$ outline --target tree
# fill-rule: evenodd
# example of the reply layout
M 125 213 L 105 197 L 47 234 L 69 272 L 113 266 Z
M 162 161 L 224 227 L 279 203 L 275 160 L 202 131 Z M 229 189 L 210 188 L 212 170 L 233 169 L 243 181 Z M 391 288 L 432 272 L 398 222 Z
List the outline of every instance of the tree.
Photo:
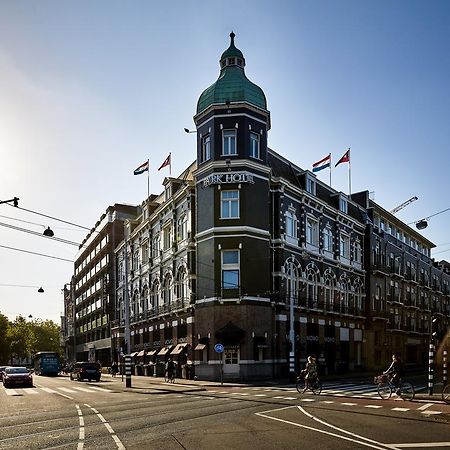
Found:
M 50 320 L 41 321 L 40 319 L 36 319 L 28 323 L 32 334 L 31 353 L 33 354 L 39 351 L 51 351 L 60 352 L 60 327 Z
M 10 356 L 10 352 L 9 329 L 9 321 L 7 317 L 0 312 L 0 364 L 7 364 L 9 360 Z
M 10 358 L 14 357 L 25 358 L 31 355 L 32 333 L 29 325 L 26 320 L 23 316 L 17 316 L 14 322 L 10 323 L 9 329 L 10 351 Z

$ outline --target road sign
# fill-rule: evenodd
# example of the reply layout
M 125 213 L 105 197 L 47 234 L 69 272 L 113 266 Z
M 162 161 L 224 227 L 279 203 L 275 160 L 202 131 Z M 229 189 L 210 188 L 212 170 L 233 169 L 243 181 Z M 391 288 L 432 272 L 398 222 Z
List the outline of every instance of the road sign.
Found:
M 224 344 L 219 343 L 215 344 L 214 348 L 215 352 L 220 353 L 222 353 L 224 350 L 224 346 L 222 345 Z

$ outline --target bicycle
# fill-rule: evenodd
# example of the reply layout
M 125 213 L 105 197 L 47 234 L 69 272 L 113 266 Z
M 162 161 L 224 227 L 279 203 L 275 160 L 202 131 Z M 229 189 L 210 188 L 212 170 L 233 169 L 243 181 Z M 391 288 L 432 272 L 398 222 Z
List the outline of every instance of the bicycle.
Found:
M 169 374 L 166 370 L 165 377 L 165 382 L 168 383 L 175 383 L 175 371 Z
M 450 404 L 450 383 L 447 383 L 447 385 L 443 387 L 442 394 L 442 400 L 448 404 Z
M 392 377 L 388 374 L 382 374 L 382 375 L 374 377 L 374 382 L 377 386 L 378 393 L 382 399 L 388 399 L 391 397 L 393 392 L 400 396 L 403 400 L 412 401 L 415 395 L 415 391 L 413 385 L 408 382 L 404 382 L 400 378 L 398 388 L 392 381 Z
M 320 395 L 320 394 L 322 390 L 322 384 L 319 378 L 317 377 L 311 380 L 305 380 L 305 378 L 303 374 L 299 374 L 301 375 L 297 377 L 296 382 L 296 388 L 299 393 L 304 393 L 308 389 L 309 389 L 316 395 Z

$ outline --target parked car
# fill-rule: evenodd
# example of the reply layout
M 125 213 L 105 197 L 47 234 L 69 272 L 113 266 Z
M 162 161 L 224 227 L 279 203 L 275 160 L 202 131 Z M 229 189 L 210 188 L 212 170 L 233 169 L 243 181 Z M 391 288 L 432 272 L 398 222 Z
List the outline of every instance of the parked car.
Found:
M 93 380 L 100 381 L 101 375 L 101 367 L 99 363 L 89 362 L 77 362 L 73 367 L 70 376 L 71 381 L 75 379 L 79 381 L 84 379 L 89 381 Z
M 8 366 L 0 366 L 0 381 L 4 380 L 3 379 L 4 372 L 5 370 Z
M 26 367 L 6 367 L 3 377 L 3 383 L 5 388 L 16 386 L 28 386 L 33 387 L 33 379 L 31 374 Z

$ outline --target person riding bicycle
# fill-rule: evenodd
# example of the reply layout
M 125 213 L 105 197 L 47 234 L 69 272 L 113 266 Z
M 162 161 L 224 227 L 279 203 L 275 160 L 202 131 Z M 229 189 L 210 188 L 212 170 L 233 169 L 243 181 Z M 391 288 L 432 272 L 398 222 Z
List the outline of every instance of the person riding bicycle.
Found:
M 386 374 L 391 376 L 391 382 L 396 388 L 398 394 L 401 379 L 404 375 L 404 367 L 399 354 L 392 354 L 392 362 L 387 370 L 382 373 Z
M 305 386 L 303 390 L 303 394 L 306 390 L 310 388 L 310 384 L 314 382 L 317 378 L 318 377 L 318 373 L 316 361 L 314 357 L 312 356 L 308 356 L 307 361 L 305 368 L 302 372 L 304 376 L 305 382 Z

